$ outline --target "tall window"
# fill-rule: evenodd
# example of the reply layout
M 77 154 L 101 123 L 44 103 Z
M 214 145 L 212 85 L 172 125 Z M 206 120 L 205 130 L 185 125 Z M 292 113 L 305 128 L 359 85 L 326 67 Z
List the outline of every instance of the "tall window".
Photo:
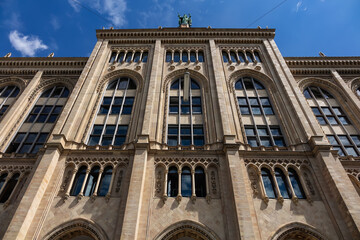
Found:
M 43 146 L 47 139 L 49 134 L 54 126 L 56 121 L 62 110 L 66 102 L 69 95 L 69 90 L 65 87 L 59 86 L 55 86 L 43 92 L 30 112 L 27 117 L 25 121 L 22 125 L 17 134 L 9 146 L 6 152 L 11 153 L 11 152 L 22 153 L 37 153 L 39 149 Z
M 242 77 L 235 84 L 235 89 L 239 107 L 243 120 L 248 144 L 253 147 L 263 146 L 268 147 L 274 146 L 285 147 L 285 141 L 280 127 L 267 92 L 264 86 L 256 79 L 249 77 Z
M 83 183 L 85 179 L 87 167 L 85 166 L 82 166 L 77 172 L 74 181 L 70 194 L 72 196 L 76 196 L 80 193 Z
M 192 184 L 191 175 L 191 171 L 189 167 L 185 167 L 182 169 L 181 178 L 181 195 L 184 197 L 190 197 L 192 192 Z
M 15 100 L 18 95 L 20 91 L 21 90 L 17 87 L 12 85 L 8 85 L 10 86 L 7 86 L 0 88 L 0 118 L 2 117 L 10 106 L 11 105 L 15 102 Z
M 123 49 L 122 51 L 118 52 L 112 52 L 111 57 L 110 55 L 109 63 L 113 63 L 117 62 L 121 63 L 126 62 L 130 63 L 131 62 L 139 63 L 140 62 L 147 62 L 148 56 L 148 51 L 141 52 L 139 51 L 131 52 L 133 51 L 125 52 Z
M 105 196 L 109 191 L 110 184 L 113 170 L 111 166 L 109 166 L 105 168 L 102 174 L 100 184 L 98 191 L 98 196 Z
M 180 50 L 175 50 L 174 52 L 168 51 L 166 51 L 165 57 L 165 61 L 168 62 L 180 62 L 180 60 L 183 62 L 204 62 L 204 54 L 202 50 L 195 52 L 197 51 L 192 50 L 188 51 L 189 50 L 184 50 L 178 51 Z M 181 58 L 180 56 L 181 54 Z
M 305 198 L 305 194 L 303 189 L 299 178 L 298 175 L 294 169 L 290 168 L 288 170 L 289 177 L 291 184 L 296 196 L 300 199 L 304 199 Z
M 94 193 L 97 182 L 99 175 L 100 166 L 96 166 L 92 168 L 88 176 L 86 186 L 85 184 L 84 196 L 90 196 Z
M 265 191 L 267 196 L 270 198 L 276 198 L 276 194 L 274 182 L 272 176 L 270 172 L 267 168 L 262 168 L 261 171 L 262 179 L 264 186 Z
M 358 131 L 351 123 L 351 122 L 337 101 L 332 94 L 321 88 L 316 86 L 310 86 L 305 89 L 303 93 L 306 99 L 318 121 L 321 126 L 326 134 L 328 141 L 332 144 L 334 149 L 338 151 L 339 156 L 346 156 L 351 155 L 355 157 L 360 156 L 360 136 L 358 135 Z
M 168 180 L 167 184 L 168 196 L 171 197 L 176 197 L 178 194 L 178 186 L 179 182 L 178 179 L 179 179 L 178 175 L 178 171 L 176 167 L 170 167 L 168 173 Z
M 1 193 L 2 188 L 4 185 L 6 181 L 6 179 L 8 175 L 9 174 L 5 173 L 1 175 L 0 178 L 0 191 Z
M 285 176 L 283 172 L 283 171 L 278 168 L 276 168 L 275 171 L 275 177 L 281 194 L 283 198 L 287 199 L 291 198 L 291 191 Z
M 205 143 L 202 112 L 202 103 L 200 86 L 195 80 L 191 79 L 189 100 L 186 103 L 183 98 L 183 78 L 181 78 L 176 80 L 171 84 L 169 93 L 169 104 L 168 129 L 167 142 L 169 146 L 178 146 L 176 145 L 188 146 L 192 145 L 197 146 L 203 146 Z
M 132 111 L 136 93 L 136 85 L 132 79 L 123 77 L 109 83 L 106 89 L 97 115 L 87 144 L 92 146 L 96 145 L 109 146 L 107 145 L 120 146 L 125 142 Z
M 6 184 L 4 187 L 4 189 L 1 189 L 0 199 L 0 203 L 5 203 L 9 198 L 17 185 L 20 175 L 19 173 L 15 173 Z
M 196 196 L 199 197 L 206 197 L 206 178 L 204 170 L 202 167 L 196 167 L 195 172 L 195 188 Z

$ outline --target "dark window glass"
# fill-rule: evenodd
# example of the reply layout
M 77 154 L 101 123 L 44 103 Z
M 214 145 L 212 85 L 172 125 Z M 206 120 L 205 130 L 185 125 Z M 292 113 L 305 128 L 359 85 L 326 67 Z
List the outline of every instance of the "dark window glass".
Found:
M 206 197 L 206 181 L 205 174 L 203 168 L 199 167 L 196 167 L 195 172 L 195 192 L 197 197 Z
M 134 59 L 134 60 L 132 61 L 137 62 L 140 60 L 140 52 L 135 52 Z
M 8 200 L 15 188 L 18 182 L 20 175 L 21 174 L 18 173 L 14 174 L 4 187 L 2 190 L 0 197 L 0 203 L 4 203 Z
M 291 183 L 296 196 L 300 199 L 304 199 L 305 197 L 305 196 L 301 183 L 297 174 L 296 171 L 290 168 L 288 170 L 290 181 Z
M 0 178 L 0 191 L 1 191 L 3 186 L 4 186 L 6 179 L 8 175 L 9 174 L 5 173 L 1 175 Z
M 142 62 L 147 62 L 148 58 L 148 52 L 143 52 L 142 58 Z
M 204 55 L 203 51 L 199 51 L 198 54 L 198 61 L 200 62 L 204 62 Z
M 223 61 L 226 62 L 224 63 L 229 62 L 228 53 L 226 51 L 222 51 L 223 59 Z
M 256 61 L 260 63 L 261 61 L 261 59 L 259 53 L 255 51 L 254 53 L 256 60 Z
M 174 51 L 174 62 L 179 62 L 180 60 L 180 54 L 177 50 L 175 53 Z
M 236 82 L 235 85 L 235 89 L 238 90 L 242 90 L 243 88 L 242 81 L 240 80 Z
M 178 194 L 178 172 L 176 167 L 170 167 L 168 173 L 168 178 L 167 187 L 168 193 L 167 193 L 169 197 L 176 197 Z
M 196 53 L 193 51 L 191 51 L 190 56 L 190 61 L 192 62 L 196 62 Z
M 184 51 L 182 53 L 182 62 L 187 62 L 188 60 L 188 52 Z
M 132 56 L 132 52 L 130 52 L 132 51 L 128 52 L 126 56 L 126 60 L 125 61 L 127 62 L 131 62 Z
M 280 169 L 276 168 L 275 171 L 275 177 L 281 194 L 284 199 L 288 199 L 291 198 L 291 191 L 288 185 L 284 174 Z
M 87 181 L 85 185 L 84 194 L 84 196 L 90 196 L 94 193 L 97 182 L 98 176 L 99 178 L 99 173 L 100 167 L 97 166 L 92 168 L 88 176 Z
M 269 198 L 276 198 L 276 196 L 273 179 L 271 175 L 269 170 L 265 168 L 264 168 L 262 169 L 261 170 L 262 178 L 266 194 Z
M 230 53 L 230 57 L 232 62 L 237 62 L 237 60 L 236 53 L 232 51 Z
M 70 194 L 72 196 L 77 196 L 80 192 L 81 188 L 85 178 L 86 172 L 86 166 L 82 166 L 78 171 L 76 174 L 72 188 Z
M 106 195 L 109 191 L 110 181 L 111 183 L 112 171 L 112 167 L 106 167 L 103 172 L 101 178 L 98 190 L 98 196 L 106 196 Z
M 172 53 L 169 51 L 167 51 L 166 54 L 166 62 L 171 62 L 172 58 Z
M 246 53 L 247 59 L 249 62 L 254 62 L 254 60 L 252 54 L 252 53 L 247 51 Z
M 303 93 L 306 99 L 311 99 L 312 98 L 310 94 L 308 89 L 305 89 Z
M 185 166 L 182 170 L 181 177 L 181 195 L 184 197 L 190 197 L 191 195 L 192 190 L 192 186 L 191 173 L 190 168 L 186 167 Z
M 245 56 L 243 52 L 238 52 L 239 59 L 241 62 L 245 62 Z
M 112 52 L 109 62 L 109 63 L 113 63 L 115 60 L 117 53 L 118 52 Z
M 119 57 L 118 55 L 118 60 L 116 61 L 120 62 L 123 62 L 124 61 L 124 57 L 125 53 L 124 52 L 120 52 Z

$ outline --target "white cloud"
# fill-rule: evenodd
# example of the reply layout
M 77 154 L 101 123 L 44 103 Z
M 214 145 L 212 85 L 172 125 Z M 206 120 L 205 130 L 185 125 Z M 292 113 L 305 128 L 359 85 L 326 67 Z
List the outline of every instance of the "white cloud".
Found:
M 111 22 L 115 27 L 121 27 L 126 24 L 126 21 L 125 14 L 127 10 L 127 5 L 126 0 L 68 0 L 69 3 L 77 13 L 81 10 L 81 4 L 84 6 L 89 8 L 98 12 Z
M 48 46 L 42 43 L 42 39 L 41 41 L 37 36 L 27 36 L 20 33 L 16 30 L 12 31 L 11 31 L 9 35 L 9 39 L 12 45 L 16 50 L 20 51 L 23 56 L 29 56 L 33 57 L 37 51 L 42 50 L 48 49 Z
M 51 24 L 54 29 L 54 30 L 58 30 L 60 27 L 60 23 L 57 17 L 55 16 L 51 16 L 50 24 Z
M 297 2 L 296 7 L 296 12 L 298 12 L 302 4 L 302 1 L 298 1 L 300 2 Z

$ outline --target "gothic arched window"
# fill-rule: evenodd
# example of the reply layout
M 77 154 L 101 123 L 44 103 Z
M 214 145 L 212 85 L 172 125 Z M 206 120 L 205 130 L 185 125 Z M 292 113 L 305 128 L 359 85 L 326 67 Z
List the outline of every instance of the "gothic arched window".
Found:
M 100 167 L 98 166 L 96 166 L 92 168 L 88 176 L 87 181 L 85 185 L 84 194 L 84 196 L 90 196 L 94 193 L 97 182 L 99 175 Z
M 87 144 L 91 146 L 97 145 L 108 146 L 108 145 L 119 146 L 123 144 L 126 140 L 127 133 L 130 120 L 129 114 L 131 116 L 136 93 L 136 85 L 132 79 L 125 77 L 121 77 L 109 83 L 106 89 L 97 115 Z
M 261 60 L 260 55 L 256 50 L 254 53 L 255 58 L 257 62 L 261 63 Z
M 201 51 L 198 51 L 198 61 L 200 62 L 204 62 L 204 55 L 203 51 L 199 50 Z
M 8 200 L 15 188 L 18 182 L 20 175 L 19 173 L 15 173 L 6 184 L 2 190 L 0 196 L 0 203 L 4 203 Z
M 140 61 L 144 62 L 147 62 L 148 58 L 148 52 L 146 51 L 144 51 L 142 55 L 142 60 Z
M 77 172 L 74 180 L 70 195 L 73 196 L 77 196 L 80 192 L 85 178 L 86 174 L 87 167 L 86 166 L 82 166 Z
M 130 62 L 131 62 L 133 54 L 133 53 L 134 52 L 131 51 L 127 52 L 126 56 L 125 61 L 129 63 Z
M 99 187 L 98 190 L 98 196 L 104 196 L 108 193 L 110 189 L 109 189 L 111 181 L 112 176 L 112 172 L 113 170 L 111 166 L 109 166 L 105 168 L 102 174 Z
M 197 146 L 203 146 L 205 142 L 204 138 L 204 134 L 202 112 L 202 103 L 200 86 L 195 80 L 191 79 L 190 84 L 190 91 L 189 100 L 185 103 L 183 96 L 184 81 L 183 78 L 179 78 L 172 83 L 170 87 L 169 105 L 168 128 L 167 142 L 169 146 L 178 146 L 176 145 L 188 146 L 192 145 Z M 181 122 L 180 119 L 184 119 Z
M 229 62 L 229 60 L 228 53 L 226 51 L 222 51 L 223 58 L 223 62 L 226 62 L 224 63 Z
M 267 196 L 270 198 L 276 198 L 276 195 L 274 182 L 271 174 L 269 170 L 265 168 L 262 168 L 261 171 L 262 179 L 264 186 L 265 191 Z
M 179 62 L 180 60 L 180 52 L 179 51 L 175 51 L 174 54 L 174 62 Z
M 140 59 L 140 52 L 138 51 L 136 52 L 135 52 L 133 60 L 134 62 L 138 62 Z
M 355 157 L 360 156 L 360 135 L 356 134 L 358 131 L 351 123 L 351 122 L 338 102 L 333 96 L 332 94 L 321 88 L 316 86 L 310 86 L 303 91 L 305 98 L 309 100 L 307 101 L 318 121 L 321 126 L 326 129 L 328 141 L 332 144 L 333 148 L 338 151 L 339 156 L 346 156 L 351 155 Z
M 275 171 L 275 177 L 281 194 L 283 198 L 287 199 L 291 198 L 291 191 L 289 187 L 288 183 L 284 174 L 283 171 L 278 168 L 276 168 Z
M 230 58 L 232 62 L 237 62 L 237 57 L 235 52 L 233 51 L 231 51 L 230 54 Z
M 169 197 L 175 197 L 178 195 L 179 181 L 178 171 L 176 167 L 170 167 L 168 172 L 167 187 L 168 193 L 167 193 Z
M 191 171 L 189 167 L 185 167 L 182 169 L 181 178 L 181 195 L 184 197 L 190 197 L 192 194 L 192 182 L 191 177 L 192 179 L 191 172 Z
M 192 62 L 196 62 L 196 52 L 192 51 L 190 53 L 190 61 Z
M 288 169 L 289 177 L 290 181 L 295 194 L 299 199 L 303 199 L 305 198 L 305 194 L 303 189 L 298 175 L 294 169 L 290 168 Z
M 202 167 L 196 167 L 195 172 L 195 192 L 197 197 L 206 197 L 206 178 L 204 170 Z
M 250 51 L 246 51 L 247 60 L 250 62 L 254 62 L 254 59 L 252 53 Z
M 246 123 L 244 126 L 248 144 L 253 147 L 263 146 L 267 147 L 274 146 L 285 147 L 285 141 L 277 118 L 274 111 L 268 94 L 264 86 L 257 80 L 251 77 L 241 77 L 235 84 L 235 90 L 241 115 Z
M 50 88 L 43 92 L 30 112 L 27 117 L 23 124 L 7 149 L 7 153 L 15 152 L 18 153 L 37 153 L 39 149 L 43 146 L 52 130 L 54 126 L 57 119 L 62 111 L 63 107 L 65 104 L 69 95 L 69 91 L 66 87 L 60 86 L 55 86 Z
M 168 62 L 171 62 L 172 60 L 172 53 L 169 51 L 167 51 L 166 54 L 166 60 L 164 61 Z
M 246 60 L 245 61 L 245 56 L 243 52 L 242 51 L 238 51 L 238 55 L 240 62 L 245 62 Z
M 21 90 L 17 87 L 12 85 L 8 85 L 10 86 L 7 86 L 0 88 L 0 118 L 2 117 L 10 106 L 11 105 L 15 102 L 15 100 L 18 95 L 20 91 Z
M 186 51 L 182 51 L 182 62 L 187 62 L 188 60 L 188 52 Z

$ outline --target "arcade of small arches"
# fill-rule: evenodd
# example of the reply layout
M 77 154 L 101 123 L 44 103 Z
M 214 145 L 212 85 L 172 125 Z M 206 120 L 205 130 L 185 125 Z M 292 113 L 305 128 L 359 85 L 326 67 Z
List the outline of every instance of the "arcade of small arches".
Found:
M 0 204 L 4 204 L 3 206 L 5 207 L 9 205 L 13 196 L 16 192 L 21 190 L 17 188 L 19 187 L 18 186 L 26 177 L 29 174 L 30 170 L 25 170 L 23 167 L 22 171 L 18 170 L 11 171 L 5 170 L 0 172 Z
M 174 63 L 174 62 L 185 63 L 189 63 L 191 62 L 196 63 L 203 62 L 205 61 L 204 57 L 204 53 L 203 50 L 201 50 L 195 49 L 197 50 L 189 49 L 173 49 L 171 50 L 167 50 L 165 56 L 165 62 Z
M 131 63 L 136 62 L 134 63 L 139 63 L 143 62 L 144 63 L 148 61 L 148 51 L 146 50 L 129 50 L 125 49 L 123 50 L 113 51 L 111 54 L 109 61 L 110 64 L 118 63 L 122 63 L 126 62 L 127 63 Z
M 242 49 L 223 49 L 222 52 L 223 62 L 226 63 L 239 63 L 237 64 L 244 63 L 261 63 L 262 61 L 260 57 L 260 54 L 258 50 L 246 49 L 248 50 Z

